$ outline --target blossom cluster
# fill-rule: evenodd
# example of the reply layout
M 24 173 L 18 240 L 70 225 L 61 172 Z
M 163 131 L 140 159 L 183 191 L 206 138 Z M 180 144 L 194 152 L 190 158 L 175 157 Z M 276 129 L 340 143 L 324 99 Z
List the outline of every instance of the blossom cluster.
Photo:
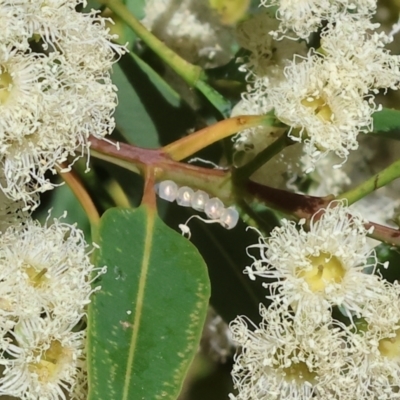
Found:
M 55 168 L 68 168 L 63 164 L 70 157 L 75 158 L 87 149 L 89 134 L 102 139 L 114 129 L 114 121 L 112 115 L 117 104 L 116 89 L 111 81 L 109 71 L 116 58 L 124 52 L 124 47 L 112 44 L 110 40 L 115 38 L 106 26 L 106 21 L 94 12 L 82 13 L 76 11 L 76 7 L 85 2 L 81 0 L 67 1 L 61 0 L 37 0 L 18 2 L 0 2 L 1 27 L 0 38 L 0 109 L 2 117 L 0 123 L 0 163 L 5 180 L 0 187 L 8 197 L 29 203 L 32 194 L 50 189 L 54 186 L 44 174 L 48 171 L 55 172 Z
M 377 272 L 379 265 L 374 251 L 368 246 L 367 235 L 372 230 L 365 227 L 365 221 L 357 214 L 350 215 L 345 202 L 336 201 L 314 215 L 306 228 L 304 220 L 297 223 L 283 219 L 281 226 L 274 229 L 268 238 L 260 237 L 259 243 L 251 246 L 248 250 L 254 262 L 244 270 L 252 280 L 261 277 L 266 280 L 263 284 L 272 303 L 269 308 L 260 305 L 261 324 L 257 326 L 245 317 L 240 317 L 231 323 L 233 338 L 243 349 L 236 357 L 232 375 L 239 394 L 231 399 L 309 399 L 313 398 L 345 400 L 349 399 L 399 399 L 400 375 L 400 285 L 383 280 Z M 251 255 L 254 250 L 258 252 L 257 256 Z
M 65 399 L 68 392 L 70 399 L 86 398 L 81 386 L 75 391 L 76 384 L 85 380 L 85 332 L 80 325 L 85 323 L 85 308 L 93 291 L 91 284 L 94 278 L 104 271 L 95 270 L 89 259 L 86 249 L 83 233 L 74 227 L 55 219 L 51 226 L 42 226 L 29 218 L 20 223 L 11 225 L 0 237 L 0 363 L 4 369 L 0 378 L 0 395 L 9 395 L 24 399 Z
M 83 0 L 34 0 L 30 1 L 0 1 L 0 146 L 0 366 L 0 397 L 7 396 L 30 400 L 87 399 L 87 385 L 85 346 L 86 308 L 94 291 L 91 284 L 104 270 L 95 269 L 90 260 L 82 231 L 57 219 L 42 226 L 29 215 L 39 203 L 39 193 L 55 187 L 45 174 L 70 168 L 70 164 L 89 148 L 89 134 L 101 139 L 114 129 L 113 113 L 117 103 L 116 88 L 111 82 L 110 70 L 114 62 L 125 52 L 125 48 L 110 42 L 117 37 L 110 34 L 106 21 L 95 12 L 81 13 L 76 10 L 87 3 Z
M 351 151 L 358 148 L 358 134 L 373 131 L 372 113 L 380 110 L 374 99 L 380 89 L 398 89 L 400 80 L 400 56 L 392 55 L 385 47 L 393 38 L 378 30 L 379 24 L 371 22 L 372 15 L 376 8 L 376 1 L 338 1 L 282 1 L 262 2 L 266 6 L 277 6 L 276 21 L 266 14 L 261 14 L 242 24 L 238 31 L 239 40 L 252 53 L 241 68 L 247 71 L 248 86 L 242 100 L 249 113 L 263 113 L 273 110 L 277 118 L 289 127 L 289 135 L 293 140 L 303 143 L 308 160 L 305 172 L 311 172 L 318 161 L 329 153 L 335 153 L 344 163 Z M 308 40 L 320 28 L 318 45 L 304 52 L 304 39 Z M 254 136 L 244 131 L 240 141 L 258 141 Z M 268 32 L 272 35 L 270 39 L 265 39 Z
M 225 64 L 230 60 L 230 50 L 234 42 L 232 37 L 230 28 L 222 25 L 218 17 L 210 6 L 210 2 L 206 0 L 183 0 L 178 2 L 173 0 L 147 0 L 145 3 L 144 17 L 142 23 L 156 36 L 189 62 L 208 67 L 213 67 Z

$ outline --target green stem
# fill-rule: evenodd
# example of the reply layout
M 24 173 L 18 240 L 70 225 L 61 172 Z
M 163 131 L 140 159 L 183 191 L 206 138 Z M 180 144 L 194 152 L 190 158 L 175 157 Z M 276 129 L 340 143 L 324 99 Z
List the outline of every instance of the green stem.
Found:
M 207 77 L 201 67 L 189 63 L 173 51 L 143 26 L 140 22 L 130 11 L 122 1 L 118 0 L 98 0 L 113 12 L 140 37 L 145 44 L 151 49 L 190 86 L 199 90 L 224 117 L 228 116 L 231 108 L 230 102 L 224 98 L 221 94 L 214 90 L 206 81 Z
M 225 118 L 230 116 L 231 107 L 231 103 L 205 81 L 206 77 L 204 73 L 202 76 L 203 78 L 196 81 L 194 85 L 191 85 L 201 92 L 205 97 L 220 113 Z
M 398 160 L 385 169 L 380 172 L 358 186 L 336 197 L 339 199 L 347 199 L 349 204 L 350 205 L 361 199 L 372 192 L 386 185 L 392 181 L 400 177 L 400 160 Z
M 245 200 L 239 198 L 237 205 L 238 206 L 241 218 L 250 226 L 254 227 L 261 231 L 265 235 L 263 236 L 268 236 L 273 229 L 280 224 L 273 212 L 269 210 L 269 215 L 265 218 L 255 211 L 252 208 Z
M 109 153 L 104 153 L 101 151 L 97 151 L 93 146 L 90 150 L 90 156 L 105 161 L 131 171 L 135 173 L 140 174 L 140 170 L 136 164 L 129 161 L 124 160 L 108 154 Z
M 288 146 L 295 143 L 285 134 L 282 135 L 270 145 L 255 156 L 255 158 L 248 163 L 242 167 L 238 168 L 235 173 L 235 177 L 240 181 L 244 180 L 248 178 L 261 167 Z
M 131 207 L 131 205 L 129 199 L 126 194 L 117 180 L 113 179 L 110 183 L 106 185 L 105 189 L 106 189 L 109 195 L 114 202 L 116 206 L 121 207 L 127 208 Z

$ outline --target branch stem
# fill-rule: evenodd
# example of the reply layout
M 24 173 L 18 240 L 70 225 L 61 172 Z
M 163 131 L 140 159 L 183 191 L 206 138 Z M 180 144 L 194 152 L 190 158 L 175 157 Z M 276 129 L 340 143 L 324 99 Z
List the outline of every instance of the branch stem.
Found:
M 61 168 L 56 168 L 60 176 L 67 184 L 84 209 L 92 227 L 92 229 L 97 227 L 100 220 L 100 217 L 97 209 L 95 205 L 79 177 L 73 170 L 65 172 L 61 172 Z M 67 164 L 62 166 L 67 170 Z
M 203 190 L 214 196 L 219 197 L 225 204 L 230 205 L 234 203 L 234 194 L 230 172 L 217 169 L 204 168 L 189 164 L 181 163 L 173 160 L 161 149 L 146 149 L 123 143 L 119 143 L 118 146 L 111 142 L 97 139 L 91 136 L 91 156 L 99 158 L 120 166 L 132 171 L 138 173 L 144 177 L 149 167 L 154 169 L 155 182 L 157 182 L 168 179 L 172 180 L 181 186 L 188 186 Z
M 231 107 L 230 102 L 226 99 L 206 82 L 207 76 L 201 67 L 189 63 L 172 50 L 161 41 L 142 25 L 140 21 L 135 17 L 121 0 L 98 0 L 119 17 L 126 25 L 130 27 L 135 34 L 151 49 L 190 86 L 199 90 L 221 114 L 222 116 L 227 117 Z
M 220 198 L 224 204 L 229 205 L 240 203 L 238 199 L 238 188 L 234 187 L 230 171 L 204 168 L 172 160 L 162 149 L 145 149 L 122 143 L 117 146 L 109 141 L 100 140 L 91 136 L 91 155 L 127 168 L 132 171 L 139 172 L 143 177 L 151 178 L 151 182 L 158 182 L 167 179 L 171 179 L 179 185 L 184 185 L 203 190 L 216 197 Z M 333 196 L 319 197 L 308 196 L 266 186 L 248 180 L 240 183 L 240 191 L 247 198 L 257 198 L 269 207 L 291 215 L 296 219 L 304 218 L 309 221 L 314 214 L 327 207 L 334 198 Z M 395 246 L 400 246 L 400 231 L 370 222 L 365 227 L 374 225 L 375 229 L 370 236 Z M 395 179 L 395 175 L 400 173 L 400 161 L 380 173 L 386 181 L 390 178 Z
M 400 178 L 400 160 L 398 160 L 385 169 L 380 172 L 364 182 L 358 186 L 342 194 L 337 197 L 339 199 L 347 199 L 349 206 L 376 190 L 386 185 L 396 179 Z

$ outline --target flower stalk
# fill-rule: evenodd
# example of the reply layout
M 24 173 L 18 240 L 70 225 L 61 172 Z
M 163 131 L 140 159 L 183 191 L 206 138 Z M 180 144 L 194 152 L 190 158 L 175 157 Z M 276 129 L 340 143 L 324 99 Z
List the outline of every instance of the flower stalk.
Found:
M 270 113 L 266 115 L 252 116 L 253 115 L 239 116 L 227 119 L 205 128 L 172 143 L 166 146 L 164 146 L 163 151 L 171 157 L 174 161 L 179 161 L 192 155 L 198 151 L 216 142 L 232 135 L 240 131 L 251 128 L 261 126 L 272 126 L 274 119 Z

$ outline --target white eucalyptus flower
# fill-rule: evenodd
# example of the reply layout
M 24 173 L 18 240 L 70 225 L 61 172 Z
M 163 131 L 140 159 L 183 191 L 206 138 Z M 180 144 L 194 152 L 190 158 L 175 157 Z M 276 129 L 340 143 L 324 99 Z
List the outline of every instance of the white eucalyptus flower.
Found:
M 365 94 L 372 90 L 376 92 L 379 89 L 398 89 L 400 81 L 400 56 L 390 54 L 389 50 L 385 49 L 385 45 L 391 42 L 393 38 L 388 36 L 383 32 L 377 32 L 376 29 L 379 28 L 379 24 L 372 23 L 369 19 L 365 18 L 353 21 L 351 14 L 343 14 L 326 26 L 321 33 L 321 50 L 326 56 L 327 60 L 332 61 L 338 65 L 342 76 L 347 75 L 349 80 L 360 82 L 358 86 Z M 342 87 L 342 82 L 338 82 Z
M 27 41 L 20 39 L 29 37 L 27 26 L 24 20 L 29 2 L 21 0 L 2 0 L 0 3 L 0 25 L 2 29 L 0 31 L 0 43 L 6 45 L 10 44 L 19 49 L 27 49 Z
M 109 76 L 110 69 L 115 62 L 125 51 L 124 47 L 119 46 L 111 41 L 118 39 L 117 35 L 111 33 L 106 23 L 113 23 L 112 20 L 101 17 L 97 11 L 92 11 L 88 13 L 77 12 L 75 9 L 74 1 L 57 0 L 53 3 L 61 3 L 61 5 L 56 5 L 49 7 L 51 2 L 45 1 L 36 14 L 32 14 L 32 18 L 37 18 L 40 14 L 43 20 L 32 30 L 33 34 L 40 37 L 42 41 L 42 47 L 50 52 L 55 51 L 64 57 L 63 63 L 74 67 L 76 71 L 85 73 L 88 77 L 92 76 L 92 81 L 100 80 L 105 76 Z M 83 3 L 81 0 L 77 3 Z
M 88 382 L 87 369 L 85 364 L 83 363 L 82 367 L 78 369 L 78 372 L 76 377 L 75 382 L 71 391 L 69 394 L 69 400 L 87 400 L 88 396 Z
M 6 183 L 1 187 L 5 194 L 15 200 L 23 200 L 29 205 L 33 193 L 48 190 L 55 186 L 44 176 L 47 171 L 56 172 L 56 168 L 71 158 L 72 162 L 89 148 L 88 139 L 90 134 L 100 139 L 112 132 L 115 124 L 112 115 L 117 104 L 116 87 L 112 84 L 109 72 L 113 63 L 126 49 L 110 42 L 115 36 L 111 36 L 104 20 L 93 13 L 83 14 L 76 11 L 75 6 L 84 1 L 36 0 L 27 2 L 19 1 L 3 2 L 0 6 L 12 19 L 7 22 L 0 48 L 0 147 L 1 153 L 0 164 L 4 169 Z M 21 25 L 24 27 L 17 36 L 12 27 Z
M 84 363 L 84 345 L 85 331 L 74 332 L 46 319 L 34 318 L 30 319 L 23 319 L 15 326 L 13 334 L 13 341 L 3 352 L 0 362 L 5 368 L 0 379 L 0 394 L 13 396 L 28 400 L 66 400 L 68 393 L 73 392 L 76 381 Z
M 285 66 L 289 65 L 294 55 L 305 56 L 307 52 L 306 44 L 286 39 L 279 41 L 275 40 L 268 34 L 268 30 L 273 27 L 277 27 L 278 22 L 266 13 L 260 13 L 246 20 L 239 24 L 236 30 L 237 39 L 241 47 L 250 51 L 250 56 L 241 58 L 236 61 L 244 63 L 239 68 L 240 71 L 246 72 L 246 80 L 248 83 L 246 90 L 242 95 L 242 108 L 245 114 L 259 114 L 269 112 L 272 108 L 271 104 L 266 101 L 269 86 L 277 85 L 284 77 L 283 73 Z
M 233 338 L 242 348 L 241 352 L 236 357 L 232 373 L 234 385 L 238 392 L 237 396 L 231 395 L 231 399 L 244 400 L 306 400 L 314 398 L 329 399 L 351 399 L 347 394 L 346 379 L 341 373 L 347 368 L 349 360 L 346 350 L 345 336 L 342 331 L 333 325 L 330 318 L 323 322 L 315 323 L 312 319 L 308 319 L 306 314 L 294 316 L 282 307 L 271 307 L 267 309 L 260 304 L 261 324 L 256 326 L 245 318 L 239 317 L 230 324 Z
M 321 211 L 314 215 L 307 230 L 302 225 L 283 219 L 281 227 L 274 228 L 270 237 L 265 239 L 261 237 L 258 244 L 250 246 L 248 250 L 256 248 L 260 251 L 259 258 L 252 256 L 254 262 L 250 267 L 246 267 L 245 271 L 253 280 L 257 276 L 273 280 L 273 282 L 263 284 L 271 290 L 271 297 L 278 297 L 295 309 L 299 312 L 307 305 L 314 304 L 329 309 L 333 306 L 339 306 L 343 308 L 349 317 L 361 315 L 365 303 L 371 299 L 381 295 L 384 290 L 378 276 L 364 273 L 364 269 L 368 268 L 368 272 L 374 272 L 378 263 L 374 252 L 370 250 L 367 241 L 368 232 L 364 225 L 364 221 L 357 215 L 350 215 L 349 211 L 344 202 L 332 202 L 327 209 Z
M 294 31 L 300 38 L 307 38 L 311 33 L 316 31 L 322 24 L 324 20 L 335 21 L 339 14 L 348 12 L 352 19 L 357 19 L 366 16 L 370 16 L 376 9 L 376 0 L 261 0 L 261 5 L 268 7 L 277 6 L 276 17 L 281 22 L 280 29 L 271 33 L 277 37 L 284 35 L 290 30 Z
M 357 331 L 348 337 L 348 346 L 352 351 L 353 362 L 346 373 L 349 377 L 349 388 L 353 386 L 354 398 L 388 400 L 400 398 L 399 388 L 400 384 L 400 289 L 398 284 L 390 284 L 384 280 L 384 292 L 378 297 L 371 299 L 364 305 L 363 318 L 357 322 Z
M 359 133 L 372 131 L 372 115 L 377 109 L 373 102 L 373 98 L 361 95 L 357 81 L 352 81 L 345 70 L 341 70 L 337 64 L 317 55 L 310 53 L 307 58 L 302 60 L 296 59 L 284 69 L 285 79 L 275 85 L 268 88 L 266 100 L 275 111 L 276 116 L 283 122 L 291 127 L 289 135 L 293 140 L 301 141 L 305 143 L 304 151 L 313 161 L 308 172 L 312 170 L 316 162 L 330 151 L 333 152 L 341 158 L 346 159 L 350 150 L 355 150 L 358 146 L 357 137 Z
M 22 200 L 16 201 L 13 200 L 8 197 L 0 190 L 0 232 L 5 232 L 6 229 L 12 225 L 19 224 L 24 221 L 30 216 L 32 211 L 36 208 L 39 203 L 39 197 L 35 195 L 31 197 L 31 202 L 27 206 Z M 2 176 L 2 172 L 0 169 L 0 186 L 6 183 L 4 176 Z
M 145 17 L 142 21 L 143 24 L 165 43 L 182 57 L 191 62 L 209 67 L 226 64 L 231 57 L 231 48 L 234 44 L 232 37 L 230 28 L 222 25 L 218 18 L 217 14 L 211 8 L 207 0 L 196 0 L 198 1 L 186 0 L 179 1 L 171 0 L 147 0 L 145 3 Z
M 268 33 L 272 29 L 277 29 L 279 25 L 278 21 L 270 16 L 266 13 L 259 13 L 238 24 L 236 31 L 236 35 L 238 42 L 241 47 L 250 51 L 250 55 L 247 62 L 239 68 L 251 72 L 260 78 L 279 79 L 283 74 L 283 68 L 288 61 L 292 59 L 294 54 L 305 55 L 307 51 L 306 45 L 302 42 L 298 42 L 288 39 L 276 40 Z M 249 73 L 248 82 L 257 78 L 252 79 Z
M 90 262 L 85 241 L 81 231 L 74 227 L 55 219 L 51 226 L 41 226 L 36 222 L 28 220 L 18 225 L 9 227 L 0 237 L 0 316 L 7 320 L 16 322 L 21 318 L 30 318 L 37 315 L 45 315 L 57 319 L 65 324 L 73 326 L 80 320 L 85 313 L 85 307 L 90 301 L 90 296 L 95 289 L 90 286 L 94 278 L 93 273 L 98 276 L 98 272 Z
M 305 44 L 286 39 L 275 41 L 267 31 L 272 28 L 277 28 L 278 22 L 266 13 L 260 13 L 239 24 L 236 30 L 237 40 L 242 47 L 250 51 L 250 56 L 238 59 L 244 63 L 238 69 L 246 73 L 247 87 L 246 92 L 242 93 L 242 100 L 233 108 L 231 116 L 241 115 L 264 114 L 271 110 L 273 106 L 268 100 L 268 93 L 269 87 L 276 85 L 284 78 L 284 67 L 289 64 L 294 54 L 306 55 L 306 48 Z M 252 180 L 275 187 L 286 188 L 287 183 L 296 172 L 300 172 L 299 160 L 302 153 L 302 146 L 289 146 L 264 166 L 251 177 Z M 236 166 L 241 166 L 247 163 L 285 132 L 285 128 L 269 127 L 251 128 L 241 132 L 234 138 L 236 151 L 234 161 Z

